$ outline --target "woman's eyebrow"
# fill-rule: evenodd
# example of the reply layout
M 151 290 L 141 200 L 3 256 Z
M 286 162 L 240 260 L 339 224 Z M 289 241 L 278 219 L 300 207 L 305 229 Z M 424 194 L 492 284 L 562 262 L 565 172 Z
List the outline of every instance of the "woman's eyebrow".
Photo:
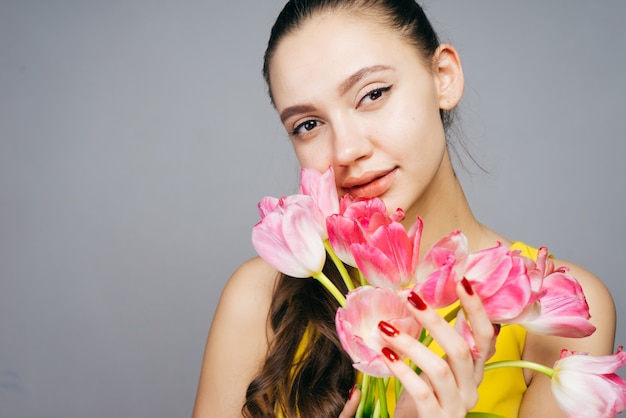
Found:
M 285 121 L 291 117 L 300 113 L 304 113 L 309 112 L 316 110 L 315 106 L 308 104 L 302 104 L 300 105 L 296 105 L 285 108 L 280 114 L 281 123 L 285 123 Z
M 363 67 L 351 75 L 344 81 L 340 84 L 338 89 L 340 96 L 345 95 L 354 85 L 367 76 L 373 73 L 384 71 L 393 69 L 392 67 L 384 65 L 373 65 L 371 66 Z M 283 123 L 292 116 L 301 113 L 305 113 L 317 110 L 312 104 L 300 104 L 285 108 L 280 114 L 280 118 Z
M 365 67 L 357 71 L 347 78 L 344 82 L 340 84 L 338 91 L 341 97 L 348 92 L 352 87 L 362 79 L 369 75 L 373 73 L 392 69 L 391 67 L 383 65 L 375 65 L 371 66 Z

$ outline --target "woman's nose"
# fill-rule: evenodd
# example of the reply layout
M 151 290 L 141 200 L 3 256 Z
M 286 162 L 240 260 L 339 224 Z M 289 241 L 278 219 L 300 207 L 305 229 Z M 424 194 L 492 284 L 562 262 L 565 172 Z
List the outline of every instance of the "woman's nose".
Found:
M 335 164 L 342 166 L 347 166 L 357 161 L 366 159 L 372 155 L 373 149 L 373 145 L 367 134 L 363 129 L 345 123 L 333 127 L 333 151 Z

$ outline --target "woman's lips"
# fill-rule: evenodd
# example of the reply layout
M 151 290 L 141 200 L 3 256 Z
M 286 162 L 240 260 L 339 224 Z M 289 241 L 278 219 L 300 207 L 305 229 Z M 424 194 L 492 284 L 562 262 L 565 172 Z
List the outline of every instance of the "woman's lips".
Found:
M 392 170 L 374 178 L 368 182 L 349 187 L 343 188 L 347 193 L 354 197 L 378 197 L 385 193 L 391 186 L 395 177 L 396 169 Z

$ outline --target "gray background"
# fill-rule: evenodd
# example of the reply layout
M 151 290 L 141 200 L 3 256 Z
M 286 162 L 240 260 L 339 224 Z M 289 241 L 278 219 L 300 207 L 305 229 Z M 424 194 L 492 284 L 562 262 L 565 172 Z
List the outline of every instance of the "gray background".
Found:
M 191 412 L 206 334 L 222 286 L 239 262 L 254 255 L 248 235 L 257 218 L 256 203 L 263 196 L 289 194 L 296 188 L 298 169 L 287 139 L 267 99 L 260 74 L 261 58 L 270 26 L 283 1 L 196 1 L 0 0 L 0 417 L 184 417 Z M 459 47 L 468 83 L 461 109 L 461 127 L 470 149 L 490 173 L 485 175 L 472 165 L 460 173 L 478 218 L 511 238 L 549 247 L 557 256 L 578 262 L 602 278 L 613 292 L 623 319 L 626 303 L 621 262 L 626 250 L 626 234 L 623 163 L 625 148 L 626 1 L 433 1 L 425 4 L 443 39 Z M 626 327 L 620 321 L 617 342 L 626 344 Z

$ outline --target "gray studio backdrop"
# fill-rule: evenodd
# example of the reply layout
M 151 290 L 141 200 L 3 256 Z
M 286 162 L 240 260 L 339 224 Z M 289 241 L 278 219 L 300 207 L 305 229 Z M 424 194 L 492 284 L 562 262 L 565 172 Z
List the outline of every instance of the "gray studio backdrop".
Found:
M 262 54 L 270 26 L 283 1 L 198 1 L 0 0 L 0 418 L 43 417 L 185 417 L 191 413 L 205 339 L 222 286 L 239 262 L 254 255 L 249 239 L 250 229 L 257 219 L 256 202 L 265 195 L 277 196 L 294 192 L 299 171 L 287 139 L 267 99 L 260 72 Z M 479 219 L 511 238 L 549 247 L 557 256 L 578 262 L 602 278 L 613 292 L 621 314 L 617 342 L 626 344 L 624 274 L 625 235 L 623 158 L 626 154 L 626 47 L 626 1 L 433 1 L 425 3 L 443 38 L 459 47 L 468 83 L 461 109 L 461 127 L 469 148 L 489 173 L 485 174 L 472 165 L 460 172 Z

